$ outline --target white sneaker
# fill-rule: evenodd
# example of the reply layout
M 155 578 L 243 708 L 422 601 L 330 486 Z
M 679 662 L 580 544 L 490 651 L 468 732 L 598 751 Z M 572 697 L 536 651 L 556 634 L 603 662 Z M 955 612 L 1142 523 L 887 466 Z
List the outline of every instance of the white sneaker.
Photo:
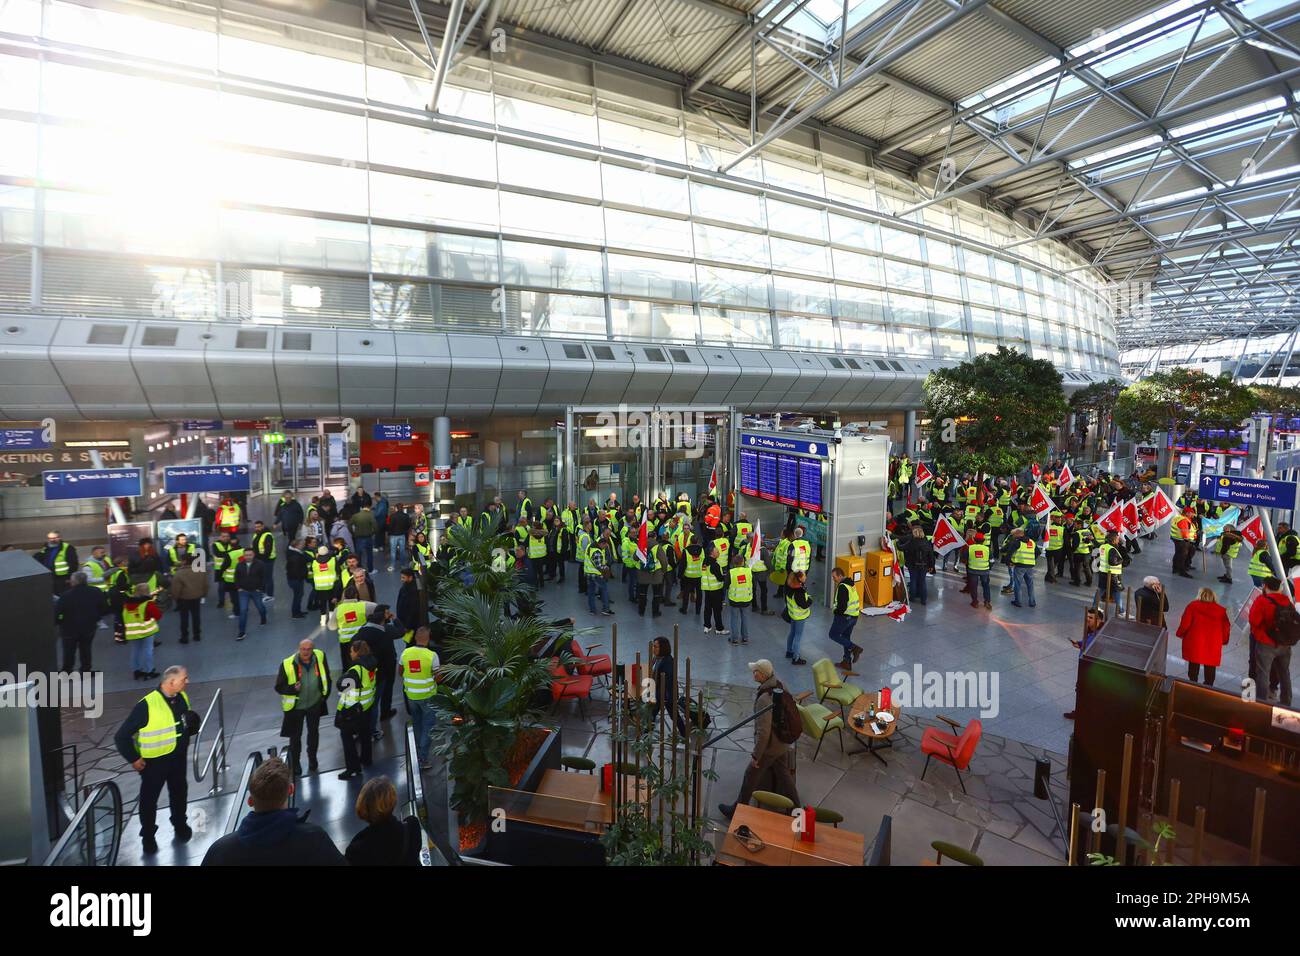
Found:
M 232 613 L 228 615 L 228 619 L 229 619 L 233 620 L 238 618 L 238 614 Z
M 326 626 L 327 622 L 327 615 L 321 615 L 320 620 L 320 626 L 322 627 Z
M 710 633 L 714 632 L 712 627 L 707 627 L 707 626 L 703 629 L 705 634 L 706 633 Z
M 264 596 L 263 600 L 265 604 L 266 603 L 275 603 L 275 597 L 271 596 Z
M 391 573 L 394 569 L 394 565 L 391 565 L 387 566 L 387 571 Z
M 721 629 L 715 632 L 723 636 L 728 636 L 731 632 L 725 629 Z

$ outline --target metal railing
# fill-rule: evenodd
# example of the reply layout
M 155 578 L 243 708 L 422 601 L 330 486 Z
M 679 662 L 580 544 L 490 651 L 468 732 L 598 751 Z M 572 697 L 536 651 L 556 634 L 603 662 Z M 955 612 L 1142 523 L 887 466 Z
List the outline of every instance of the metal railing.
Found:
M 247 806 L 246 796 L 251 779 L 253 773 L 263 760 L 263 754 L 259 751 L 253 751 L 249 755 L 245 763 L 236 795 L 228 812 L 224 833 L 228 835 L 236 830 L 242 819 Z
M 124 824 L 122 793 L 113 781 L 103 781 L 88 794 L 67 828 L 45 858 L 43 866 L 112 866 L 116 864 Z
M 224 722 L 224 704 L 222 698 L 222 689 L 218 688 L 209 706 L 194 740 L 193 753 L 193 770 L 195 782 L 202 783 L 211 769 L 213 776 L 212 785 L 209 791 L 210 795 L 220 792 L 224 778 L 224 774 L 229 768 L 227 761 L 228 742 Z M 209 726 L 215 708 L 217 715 L 217 736 L 200 769 L 200 759 L 204 734 Z
M 56 754 L 65 753 L 70 751 L 72 760 L 71 793 L 69 804 L 72 813 L 74 814 L 81 808 L 81 793 L 78 757 L 78 746 L 76 742 L 46 751 L 48 757 Z
M 407 813 L 418 821 L 423 839 L 420 854 L 420 862 L 422 866 L 448 866 L 448 861 L 437 845 L 428 826 L 428 812 L 418 758 L 418 752 L 413 724 L 408 721 L 406 725 L 405 771 L 407 783 Z

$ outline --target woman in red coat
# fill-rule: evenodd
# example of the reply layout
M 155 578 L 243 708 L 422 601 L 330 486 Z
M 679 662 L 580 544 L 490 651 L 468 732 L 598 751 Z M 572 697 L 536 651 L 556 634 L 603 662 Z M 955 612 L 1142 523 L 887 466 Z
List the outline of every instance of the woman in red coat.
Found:
M 1177 634 L 1182 640 L 1182 655 L 1188 663 L 1188 674 L 1191 681 L 1197 681 L 1200 668 L 1204 666 L 1204 685 L 1209 686 L 1214 683 L 1216 669 L 1221 661 L 1221 650 L 1228 642 L 1230 634 L 1230 622 L 1226 609 L 1217 602 L 1213 590 L 1202 587 L 1197 597 L 1184 610 Z

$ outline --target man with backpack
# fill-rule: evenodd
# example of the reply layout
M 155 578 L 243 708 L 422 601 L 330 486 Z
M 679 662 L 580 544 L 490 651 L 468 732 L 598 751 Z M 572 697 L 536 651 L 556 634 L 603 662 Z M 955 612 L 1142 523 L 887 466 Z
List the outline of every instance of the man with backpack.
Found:
M 1270 576 L 1264 581 L 1262 594 L 1252 603 L 1249 613 L 1251 644 L 1251 675 L 1255 681 L 1257 700 L 1266 703 L 1280 702 L 1281 706 L 1290 707 L 1292 703 L 1290 665 L 1292 648 L 1300 638 L 1300 617 L 1281 580 Z
M 761 659 L 748 664 L 754 680 L 758 685 L 754 705 L 754 745 L 737 800 L 732 804 L 719 804 L 719 811 L 730 820 L 737 805 L 747 804 L 755 790 L 767 790 L 788 797 L 797 806 L 801 805 L 789 767 L 789 750 L 802 733 L 802 724 L 795 701 L 783 684 L 776 678 L 771 660 Z

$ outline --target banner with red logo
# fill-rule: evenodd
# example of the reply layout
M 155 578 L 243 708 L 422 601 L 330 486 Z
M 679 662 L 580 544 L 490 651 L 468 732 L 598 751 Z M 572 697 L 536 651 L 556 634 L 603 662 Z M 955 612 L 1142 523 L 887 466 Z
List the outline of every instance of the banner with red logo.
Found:
M 648 510 L 643 516 L 638 532 L 636 555 L 637 559 L 642 562 L 646 562 L 649 549 L 647 520 L 648 518 Z
M 707 492 L 710 497 L 716 494 L 717 486 L 716 463 L 711 472 Z
M 1252 550 L 1258 546 L 1265 538 L 1261 517 L 1257 515 L 1251 519 L 1239 528 L 1245 542 Z
M 1175 510 L 1173 504 L 1162 489 L 1157 489 L 1144 503 L 1148 512 L 1155 521 L 1155 526 L 1159 527 L 1171 520 Z
M 958 532 L 956 528 L 946 516 L 941 516 L 935 524 L 933 540 L 934 551 L 937 556 L 942 556 L 965 545 L 965 540 Z
M 1036 482 L 1040 480 L 1042 475 L 1041 469 L 1037 462 L 1033 462 L 1031 465 L 1031 474 Z
M 1136 504 L 1131 498 L 1123 504 L 1121 512 L 1124 529 L 1127 534 L 1132 537 L 1136 537 L 1139 532 L 1139 523 Z
M 1018 483 L 1015 477 L 1012 477 L 1009 488 L 1010 494 L 1014 496 L 1017 492 L 1019 487 Z
M 915 482 L 918 488 L 933 479 L 933 475 L 923 462 L 918 462 L 915 475 Z
M 1030 504 L 1037 517 L 1041 519 L 1044 515 L 1048 514 L 1057 507 L 1040 484 L 1035 484 L 1030 500 Z
M 1097 524 L 1105 531 L 1123 533 L 1124 529 L 1122 513 L 1122 506 L 1116 501 L 1101 517 L 1097 519 Z
M 756 519 L 751 536 L 748 555 L 746 562 L 747 566 L 751 568 L 759 560 L 762 545 L 761 526 L 761 522 Z
M 1075 482 L 1075 477 L 1067 464 L 1062 466 L 1057 479 L 1059 487 L 1066 489 Z

